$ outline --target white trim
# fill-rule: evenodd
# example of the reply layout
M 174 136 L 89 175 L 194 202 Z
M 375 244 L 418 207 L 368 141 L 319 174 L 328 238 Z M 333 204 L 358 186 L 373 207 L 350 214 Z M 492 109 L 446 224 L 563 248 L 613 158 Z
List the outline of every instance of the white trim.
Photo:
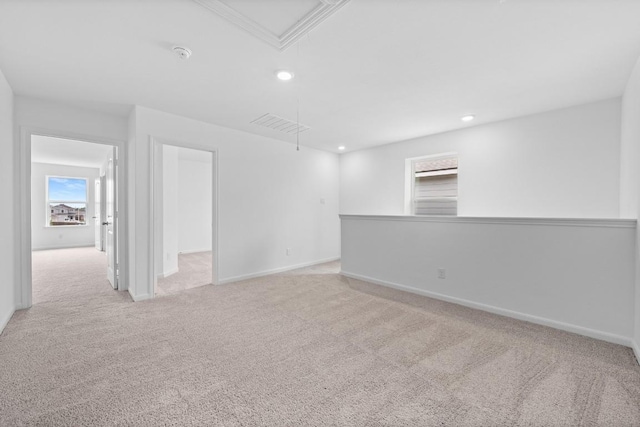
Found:
M 416 178 L 425 177 L 440 176 L 453 175 L 457 175 L 458 173 L 458 169 L 448 169 L 444 170 L 429 171 L 421 172 L 416 172 L 415 175 Z
M 146 300 L 153 299 L 153 295 L 147 294 L 142 294 L 138 296 L 134 295 L 129 289 L 129 293 L 131 297 L 134 302 L 138 302 Z
M 303 263 L 290 266 L 287 266 L 268 270 L 264 270 L 259 272 L 236 276 L 228 278 L 220 279 L 219 284 L 227 284 L 231 283 L 269 275 L 293 270 L 297 269 L 325 263 L 339 260 L 341 257 L 332 257 L 326 259 Z
M 631 342 L 631 346 L 633 350 L 636 360 L 636 361 L 640 366 L 640 348 L 637 342 L 633 340 Z
M 232 8 L 219 0 L 193 0 L 206 8 L 216 13 L 251 34 L 280 50 L 283 51 L 288 47 L 306 34 L 349 1 L 350 0 L 337 0 L 333 1 L 323 0 L 319 0 L 319 5 L 289 28 L 281 34 L 275 34 L 258 23 Z
M 47 228 L 70 227 L 88 227 L 89 225 L 88 221 L 89 201 L 90 197 L 89 190 L 89 179 L 85 177 L 76 177 L 57 175 L 45 175 L 45 223 L 44 227 Z M 49 199 L 49 188 L 50 178 L 58 178 L 80 180 L 85 180 L 85 202 L 53 200 Z M 70 225 L 50 225 L 51 219 L 51 203 L 63 204 L 84 203 L 85 205 L 85 220 L 84 224 Z
M 52 250 L 59 249 L 79 248 L 83 248 L 90 247 L 95 248 L 95 243 L 90 243 L 92 244 L 78 244 L 62 245 L 52 246 L 36 247 L 32 247 L 32 251 Z M 97 249 L 96 250 L 98 252 L 102 252 Z
M 33 132 L 21 127 L 18 142 L 19 146 L 17 150 L 20 154 L 19 172 L 19 179 L 16 181 L 19 188 L 18 196 L 20 200 L 18 204 L 20 224 L 19 229 L 16 233 L 20 235 L 18 250 L 15 252 L 19 254 L 19 276 L 16 281 L 18 288 L 16 291 L 16 306 L 22 309 L 31 307 L 32 303 L 32 292 L 31 225 L 31 139 Z
M 405 160 L 411 163 L 412 163 L 419 160 L 431 159 L 435 159 L 451 157 L 458 157 L 458 152 L 452 151 L 450 152 L 446 152 L 433 154 L 407 158 Z
M 340 220 L 363 220 L 386 221 L 427 222 L 466 223 L 491 224 L 518 225 L 566 226 L 589 227 L 637 228 L 637 220 L 635 219 L 575 218 L 547 218 L 507 217 L 475 217 L 453 216 L 434 216 L 386 215 L 359 215 L 339 214 Z
M 156 255 L 159 251 L 158 245 L 159 240 L 156 235 L 156 231 L 159 222 L 156 211 L 156 203 L 162 203 L 162 199 L 156 198 L 156 175 L 163 170 L 157 167 L 157 163 L 162 161 L 162 144 L 155 141 L 153 137 L 149 134 L 148 138 L 149 162 L 149 220 L 147 221 L 148 227 L 148 245 L 147 258 L 149 261 L 147 265 L 148 269 L 148 276 L 150 283 L 146 284 L 149 296 L 141 299 L 134 298 L 134 302 L 146 299 L 155 298 L 158 277 L 160 276 L 156 274 Z M 159 214 L 163 216 L 163 210 L 159 209 Z M 158 229 L 160 237 L 162 239 L 162 232 Z M 141 287 L 138 282 L 136 288 Z M 160 216 L 160 225 L 162 220 Z
M 212 252 L 212 250 L 208 248 L 203 249 L 189 250 L 183 251 L 179 251 L 178 254 L 189 254 L 205 252 Z
M 32 306 L 32 254 L 31 226 L 31 140 L 33 135 L 75 140 L 117 147 L 119 162 L 125 158 L 126 142 L 108 138 L 63 131 L 46 129 L 28 126 L 20 126 L 18 136 L 15 140 L 15 150 L 18 155 L 16 173 L 16 213 L 20 225 L 16 231 L 15 250 L 17 257 L 16 263 L 18 267 L 16 281 L 15 303 L 16 309 L 25 309 Z M 118 229 L 118 239 L 120 247 L 119 266 L 119 284 L 126 284 L 119 290 L 126 290 L 128 285 L 128 270 L 126 266 L 126 255 L 128 251 L 128 239 L 126 233 L 126 227 L 120 222 Z M 123 217 L 122 212 L 127 212 L 126 187 L 126 168 L 118 168 L 117 189 L 119 220 Z
M 633 347 L 633 342 L 631 338 L 566 323 L 528 314 L 462 299 L 441 294 L 391 282 L 380 280 L 357 274 L 344 271 L 340 271 L 343 276 L 376 284 L 448 302 L 512 318 L 550 327 L 604 341 L 629 347 Z
M 10 310 L 7 316 L 4 317 L 6 318 L 0 319 L 0 336 L 8 324 L 12 317 L 15 312 L 15 309 L 12 310 Z
M 212 198 L 213 203 L 212 216 L 212 220 L 213 238 L 212 242 L 213 268 L 214 270 L 212 284 L 216 286 L 219 282 L 219 273 L 220 269 L 219 256 L 219 179 L 219 152 L 217 150 L 212 152 L 212 164 L 213 168 L 212 175 L 212 189 L 213 193 Z

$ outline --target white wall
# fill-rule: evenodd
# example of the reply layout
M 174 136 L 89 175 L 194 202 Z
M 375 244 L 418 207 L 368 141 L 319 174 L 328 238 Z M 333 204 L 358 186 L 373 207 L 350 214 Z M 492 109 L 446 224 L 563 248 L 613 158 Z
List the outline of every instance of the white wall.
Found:
M 17 200 L 14 190 L 14 174 L 15 170 L 14 165 L 13 119 L 14 113 L 14 98 L 12 89 L 0 69 L 0 147 L 2 147 L 2 154 L 0 158 L 0 194 L 5 203 L 6 209 L 0 209 L 0 256 L 0 271 L 3 277 L 0 281 L 0 334 L 9 321 L 15 309 L 15 288 L 16 272 L 13 242 L 15 237 L 14 209 L 9 206 L 14 206 Z
M 218 149 L 219 225 L 219 281 L 225 282 L 264 273 L 339 257 L 339 221 L 338 216 L 339 176 L 338 155 L 304 147 L 298 152 L 291 144 L 137 106 L 131 120 L 136 136 L 131 149 L 135 158 L 130 158 L 129 171 L 132 178 L 129 195 L 130 207 L 135 213 L 134 233 L 130 240 L 135 246 L 135 252 L 129 259 L 136 269 L 130 291 L 135 299 L 151 298 L 152 292 L 149 286 L 150 256 L 149 238 L 151 231 L 149 222 L 150 212 L 150 145 L 149 136 L 155 137 L 166 143 L 184 143 L 195 149 Z M 292 248 L 291 256 L 286 256 L 286 248 Z
M 93 246 L 95 242 L 95 224 L 92 218 L 95 214 L 95 181 L 99 176 L 99 168 L 90 168 L 52 164 L 32 163 L 31 172 L 31 218 L 32 250 L 88 246 Z M 71 226 L 47 227 L 46 176 L 58 176 L 83 178 L 87 179 L 88 199 L 86 220 L 87 226 Z
M 212 164 L 205 161 L 197 161 L 180 158 L 178 164 L 178 206 L 180 210 L 180 218 L 178 222 L 178 252 L 183 253 L 209 251 L 213 248 L 211 239 L 212 233 Z M 212 156 L 203 152 L 203 156 Z
M 108 139 L 116 141 L 127 141 L 127 118 L 81 108 L 66 105 L 53 101 L 21 96 L 16 96 L 15 103 L 15 117 L 18 126 L 83 136 L 94 136 L 101 139 Z
M 633 333 L 634 302 L 635 246 L 635 220 L 577 220 L 408 217 L 347 217 L 342 218 L 342 270 L 344 274 L 502 314 L 626 345 L 630 344 Z M 446 279 L 438 279 L 439 268 L 446 269 Z
M 640 197 L 640 67 L 640 58 L 634 68 L 624 92 L 622 100 L 622 128 L 621 175 L 621 214 L 627 217 L 638 218 L 638 201 Z M 635 304 L 634 349 L 638 360 L 640 363 L 640 259 L 636 253 Z M 636 251 L 640 246 L 640 230 L 636 239 Z
M 464 216 L 615 218 L 619 216 L 620 124 L 620 98 L 463 129 L 341 155 L 340 164 L 341 176 L 340 213 L 404 215 L 405 176 L 405 159 L 415 157 L 446 152 L 457 152 L 459 156 L 459 191 L 458 214 Z

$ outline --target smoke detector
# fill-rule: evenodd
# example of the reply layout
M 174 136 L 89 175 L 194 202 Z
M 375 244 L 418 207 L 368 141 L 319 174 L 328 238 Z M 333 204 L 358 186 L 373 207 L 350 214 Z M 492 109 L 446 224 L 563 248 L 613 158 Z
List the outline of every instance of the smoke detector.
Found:
M 173 51 L 177 54 L 179 58 L 185 60 L 189 59 L 192 54 L 191 50 L 185 47 L 175 46 L 174 48 L 173 46 Z

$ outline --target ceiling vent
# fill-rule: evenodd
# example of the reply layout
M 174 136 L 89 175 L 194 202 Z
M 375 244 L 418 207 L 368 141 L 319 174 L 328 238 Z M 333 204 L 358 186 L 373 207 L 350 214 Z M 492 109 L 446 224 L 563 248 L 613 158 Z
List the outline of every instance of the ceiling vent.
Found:
M 295 134 L 299 131 L 301 133 L 306 131 L 310 129 L 310 127 L 275 115 L 270 113 L 267 113 L 250 122 L 252 124 L 258 125 L 289 134 Z

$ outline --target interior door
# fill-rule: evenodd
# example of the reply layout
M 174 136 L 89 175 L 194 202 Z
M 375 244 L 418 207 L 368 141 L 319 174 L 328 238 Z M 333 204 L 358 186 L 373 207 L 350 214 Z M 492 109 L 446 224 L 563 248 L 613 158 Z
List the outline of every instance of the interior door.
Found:
M 98 177 L 95 181 L 94 204 L 94 232 L 95 248 L 100 251 L 104 250 L 103 249 L 102 244 L 102 229 L 101 206 L 100 202 L 101 198 L 101 189 L 100 180 Z
M 116 240 L 117 236 L 116 227 L 117 229 L 116 190 L 117 189 L 116 182 L 116 146 L 108 156 L 105 178 L 105 209 L 106 215 L 102 223 L 105 227 L 106 231 L 105 246 L 107 257 L 107 277 L 113 288 L 118 290 L 117 251 L 117 244 Z

